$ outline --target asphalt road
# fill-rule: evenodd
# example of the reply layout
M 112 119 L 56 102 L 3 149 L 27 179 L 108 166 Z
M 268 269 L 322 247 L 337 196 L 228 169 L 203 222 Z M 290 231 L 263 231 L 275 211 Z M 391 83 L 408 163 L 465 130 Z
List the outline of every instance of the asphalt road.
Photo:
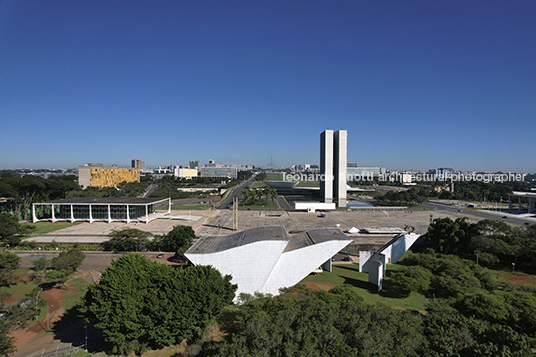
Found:
M 235 198 L 241 199 L 243 197 L 242 193 L 241 193 L 244 188 L 247 187 L 251 186 L 255 180 L 255 175 L 248 180 L 236 187 L 226 200 L 224 200 L 221 204 L 216 207 L 218 209 L 227 209 L 227 205 L 232 207 L 233 201 L 234 197 Z

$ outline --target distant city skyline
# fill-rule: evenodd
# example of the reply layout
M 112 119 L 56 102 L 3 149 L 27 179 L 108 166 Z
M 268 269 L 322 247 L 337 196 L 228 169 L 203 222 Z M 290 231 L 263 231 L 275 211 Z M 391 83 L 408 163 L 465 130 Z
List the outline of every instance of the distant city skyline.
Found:
M 536 92 L 536 32 L 534 28 L 536 1 L 485 1 L 327 2 L 322 0 L 300 1 L 158 1 L 130 3 L 95 0 L 89 2 L 5 0 L 0 3 L 0 122 L 3 134 L 0 143 L 0 169 L 35 168 L 72 168 L 91 162 L 128 166 L 132 157 L 145 161 L 148 168 L 160 165 L 187 165 L 192 160 L 230 164 L 249 164 L 269 168 L 272 156 L 275 168 L 307 163 L 319 165 L 318 133 L 328 129 L 345 128 L 348 132 L 348 161 L 363 166 L 378 166 L 393 170 L 424 170 L 446 166 L 465 171 L 535 172 Z

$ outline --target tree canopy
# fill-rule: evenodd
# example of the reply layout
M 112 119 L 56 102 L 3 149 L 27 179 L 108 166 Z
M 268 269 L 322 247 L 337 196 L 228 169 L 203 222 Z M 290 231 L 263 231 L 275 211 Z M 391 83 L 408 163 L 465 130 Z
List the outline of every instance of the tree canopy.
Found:
M 156 348 L 180 342 L 184 339 L 191 338 L 204 329 L 211 320 L 220 313 L 222 308 L 232 302 L 237 286 L 230 283 L 231 276 L 223 276 L 212 267 L 202 266 L 193 266 L 182 269 L 176 269 L 167 265 L 153 262 L 140 255 L 130 254 L 113 261 L 103 274 L 99 283 L 90 285 L 86 294 L 83 298 L 80 309 L 87 320 L 102 330 L 111 352 L 115 354 L 127 354 L 133 351 L 139 352 L 147 348 Z
M 133 228 L 122 228 L 124 229 L 114 230 L 107 236 L 111 239 L 103 245 L 106 251 L 124 251 L 139 252 L 147 250 L 150 243 L 148 238 L 150 233 Z
M 188 249 L 191 245 L 195 237 L 195 233 L 191 226 L 178 225 L 174 226 L 172 230 L 166 234 L 162 236 L 156 236 L 151 244 L 151 250 L 155 250 L 169 252 L 175 252 L 181 254 Z

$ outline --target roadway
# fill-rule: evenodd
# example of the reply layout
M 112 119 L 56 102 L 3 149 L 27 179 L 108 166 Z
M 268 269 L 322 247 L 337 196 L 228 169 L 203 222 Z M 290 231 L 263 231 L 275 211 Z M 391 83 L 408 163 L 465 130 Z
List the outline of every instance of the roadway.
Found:
M 466 215 L 469 215 L 483 219 L 490 219 L 500 221 L 511 224 L 525 225 L 526 224 L 533 224 L 536 222 L 534 218 L 530 218 L 518 217 L 512 214 L 503 212 L 498 212 L 483 210 L 472 209 L 460 206 L 455 206 L 443 203 L 439 203 L 431 201 L 428 201 L 421 204 L 435 209 L 450 212 L 460 212 Z
M 238 198 L 239 200 L 243 198 L 242 191 L 243 189 L 252 185 L 255 181 L 255 175 L 253 175 L 250 179 L 240 184 L 240 185 L 233 189 L 232 193 L 223 201 L 215 208 L 220 209 L 227 209 L 228 206 L 232 207 L 233 201 L 234 198 Z

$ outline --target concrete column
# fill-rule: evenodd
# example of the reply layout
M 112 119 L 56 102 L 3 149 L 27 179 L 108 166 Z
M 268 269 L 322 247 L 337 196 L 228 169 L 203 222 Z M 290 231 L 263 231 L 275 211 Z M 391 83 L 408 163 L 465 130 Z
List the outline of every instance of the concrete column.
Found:
M 51 204 L 51 211 L 52 221 L 53 223 L 56 222 L 54 211 L 54 204 Z
M 71 223 L 74 223 L 75 222 L 74 213 L 74 209 L 72 203 L 70 206 L 71 219 Z
M 35 204 L 32 204 L 32 222 L 34 223 L 38 221 L 37 216 L 36 218 Z
M 171 212 L 171 198 L 168 198 L 168 214 L 172 213 Z
M 148 217 L 149 213 L 148 210 L 148 206 L 146 203 L 145 206 L 146 220 L 146 224 L 150 223 L 149 222 L 149 215 Z
M 127 221 L 127 223 L 130 223 L 129 209 L 129 205 L 127 203 L 126 207 Z
M 108 211 L 108 223 L 112 223 L 111 212 L 111 205 L 109 204 L 107 205 Z
M 521 202 L 521 198 L 522 197 L 518 196 L 518 213 L 521 213 L 522 207 Z
M 89 206 L 89 219 L 90 223 L 93 223 L 92 211 L 92 207 L 90 203 Z
M 512 211 L 513 208 L 511 199 L 511 195 L 509 195 L 509 211 Z

